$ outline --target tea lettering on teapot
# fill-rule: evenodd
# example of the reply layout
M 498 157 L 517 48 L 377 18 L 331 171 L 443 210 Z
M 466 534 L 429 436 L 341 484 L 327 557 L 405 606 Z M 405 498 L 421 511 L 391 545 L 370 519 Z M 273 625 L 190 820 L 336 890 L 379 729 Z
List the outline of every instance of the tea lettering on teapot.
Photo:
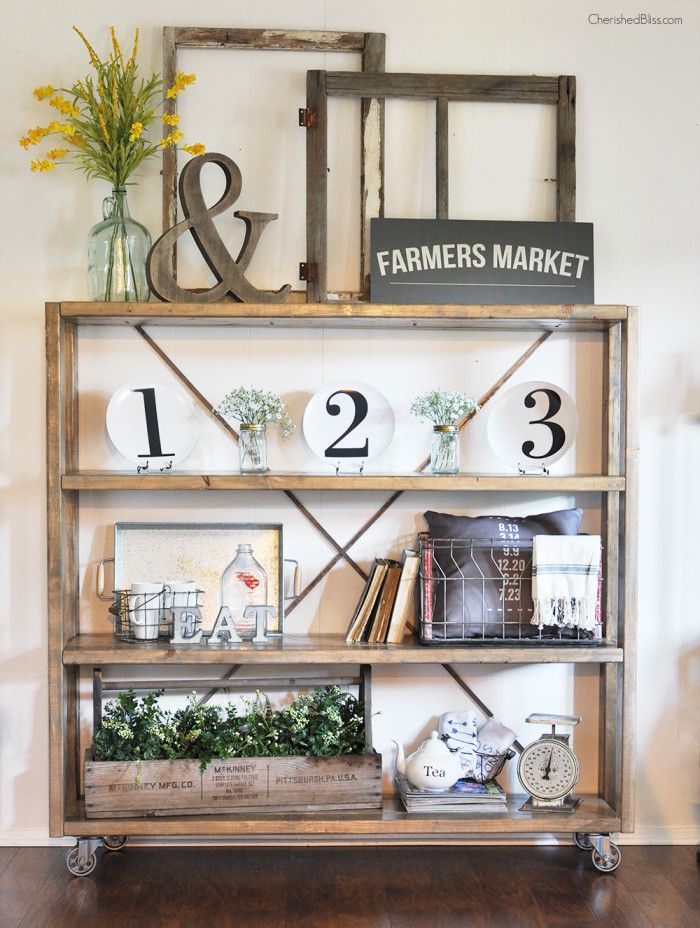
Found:
M 438 777 L 445 778 L 446 774 L 444 769 L 435 768 L 429 765 L 425 765 L 424 768 L 426 776 Z

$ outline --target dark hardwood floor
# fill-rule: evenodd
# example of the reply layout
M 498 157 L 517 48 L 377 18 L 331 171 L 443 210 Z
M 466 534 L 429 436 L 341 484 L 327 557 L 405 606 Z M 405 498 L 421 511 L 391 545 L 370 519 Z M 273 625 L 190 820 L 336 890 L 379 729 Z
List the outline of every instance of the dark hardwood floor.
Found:
M 66 848 L 0 848 L 0 928 L 239 928 L 514 928 L 585 928 L 600 925 L 609 928 L 691 928 L 700 924 L 700 876 L 694 847 L 623 847 L 623 862 L 615 874 L 599 874 L 592 866 L 589 854 L 569 847 L 469 847 L 445 848 L 236 848 L 128 847 L 122 851 L 102 854 L 97 870 L 89 878 L 71 878 L 64 865 Z

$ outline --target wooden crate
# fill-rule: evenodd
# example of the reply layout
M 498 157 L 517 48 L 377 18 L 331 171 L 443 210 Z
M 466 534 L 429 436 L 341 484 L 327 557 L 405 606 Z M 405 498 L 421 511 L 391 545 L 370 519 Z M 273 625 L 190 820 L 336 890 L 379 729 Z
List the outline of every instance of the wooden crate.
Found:
M 125 762 L 96 761 L 88 750 L 85 761 L 85 808 L 87 817 L 126 817 L 216 814 L 238 812 L 304 812 L 382 808 L 382 773 L 381 756 L 375 752 L 327 758 L 312 757 L 239 758 L 224 760 L 212 760 L 203 772 L 197 760 Z

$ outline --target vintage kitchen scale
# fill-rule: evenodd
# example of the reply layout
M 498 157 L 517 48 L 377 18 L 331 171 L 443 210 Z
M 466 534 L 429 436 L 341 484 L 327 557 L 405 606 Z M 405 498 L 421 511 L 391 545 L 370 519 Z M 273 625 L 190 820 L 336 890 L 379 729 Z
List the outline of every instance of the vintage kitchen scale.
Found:
M 545 734 L 525 748 L 521 754 L 518 765 L 518 776 L 522 785 L 529 794 L 529 798 L 522 807 L 520 811 L 539 812 L 573 812 L 582 800 L 571 793 L 579 778 L 579 762 L 570 744 L 570 734 L 557 734 L 556 725 L 573 727 L 581 721 L 580 716 L 573 716 L 535 713 L 526 718 L 527 723 L 552 725 L 551 734 Z
M 521 783 L 530 796 L 520 810 L 534 813 L 573 812 L 582 800 L 571 793 L 579 778 L 579 762 L 570 744 L 571 734 L 556 733 L 556 725 L 573 727 L 581 721 L 579 716 L 544 714 L 535 713 L 526 718 L 527 723 L 551 725 L 551 733 L 543 735 L 524 749 L 520 756 L 517 773 Z M 591 850 L 593 864 L 600 872 L 613 872 L 621 862 L 621 852 L 606 833 L 574 833 L 574 842 L 580 850 Z

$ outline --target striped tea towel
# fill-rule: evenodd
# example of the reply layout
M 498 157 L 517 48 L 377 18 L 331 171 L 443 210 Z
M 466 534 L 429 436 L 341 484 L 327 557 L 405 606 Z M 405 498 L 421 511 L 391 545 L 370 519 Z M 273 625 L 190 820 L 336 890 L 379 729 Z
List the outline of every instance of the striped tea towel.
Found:
M 532 588 L 534 610 L 531 622 L 541 629 L 546 626 L 576 627 L 593 632 L 596 626 L 596 608 L 598 596 L 598 577 L 601 560 L 601 537 L 584 535 L 576 536 L 560 536 L 536 535 L 533 542 Z

